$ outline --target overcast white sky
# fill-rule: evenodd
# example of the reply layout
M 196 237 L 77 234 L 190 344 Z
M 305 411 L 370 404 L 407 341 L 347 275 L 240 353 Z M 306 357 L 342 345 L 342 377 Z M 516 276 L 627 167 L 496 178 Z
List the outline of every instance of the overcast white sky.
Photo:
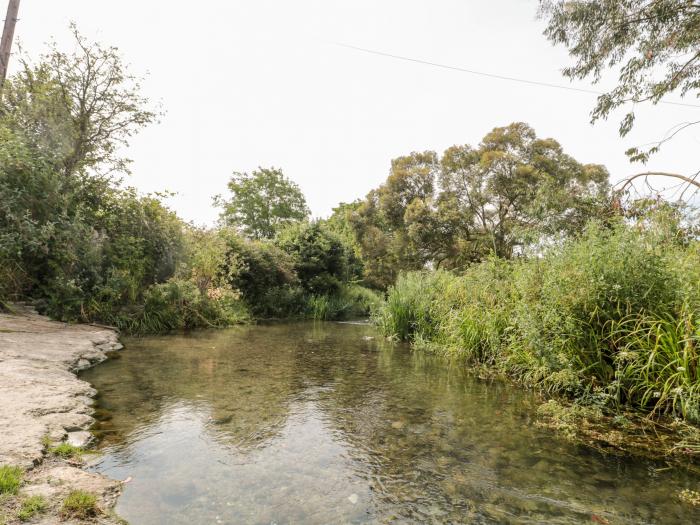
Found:
M 150 98 L 161 102 L 167 113 L 160 124 L 148 128 L 133 140 L 128 154 L 134 160 L 133 174 L 126 182 L 144 192 L 167 189 L 178 193 L 169 202 L 184 219 L 211 224 L 218 214 L 210 198 L 225 191 L 230 173 L 275 165 L 300 185 L 315 216 L 326 216 L 337 203 L 362 197 L 386 178 L 391 158 L 417 150 L 442 150 L 456 143 L 476 144 L 491 128 L 522 120 L 532 125 L 540 136 L 555 137 L 578 161 L 606 164 L 614 180 L 643 169 L 629 164 L 623 152 L 627 147 L 661 138 L 668 129 L 681 122 L 700 119 L 700 110 L 663 105 L 639 109 L 636 130 L 623 142 L 617 135 L 618 118 L 591 126 L 588 118 L 596 96 L 485 78 L 352 51 L 332 44 L 339 42 L 475 70 L 554 83 L 568 83 L 559 72 L 569 62 L 565 50 L 552 47 L 542 35 L 542 23 L 536 20 L 537 0 L 200 0 L 196 1 L 162 0 L 23 0 L 16 34 L 29 52 L 36 55 L 51 36 L 67 47 L 72 45 L 67 28 L 72 19 L 86 36 L 117 46 L 136 74 L 150 73 L 143 86 Z M 671 142 L 647 167 L 688 174 L 699 169 L 700 127 Z

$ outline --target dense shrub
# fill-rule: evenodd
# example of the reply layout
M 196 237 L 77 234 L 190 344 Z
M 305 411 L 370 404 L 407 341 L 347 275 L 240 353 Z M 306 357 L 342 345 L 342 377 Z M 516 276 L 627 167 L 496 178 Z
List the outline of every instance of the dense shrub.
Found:
M 171 279 L 165 283 L 153 285 L 146 290 L 142 301 L 128 308 L 123 309 L 115 313 L 107 312 L 101 317 L 116 326 L 131 333 L 159 333 L 177 330 L 186 330 L 200 328 L 224 327 L 247 321 L 249 317 L 247 309 L 234 292 L 223 288 L 212 288 L 203 292 L 190 280 Z
M 633 406 L 656 413 L 669 413 L 697 421 L 700 398 L 700 380 L 698 359 L 700 290 L 697 286 L 698 244 L 678 243 L 678 237 L 652 227 L 631 226 L 622 222 L 607 229 L 592 223 L 582 236 L 550 249 L 540 257 L 510 261 L 490 261 L 473 266 L 461 275 L 442 272 L 403 274 L 389 292 L 386 305 L 377 319 L 386 334 L 414 341 L 475 364 L 492 366 L 527 384 L 571 396 L 582 401 L 608 407 Z
M 225 261 L 219 272 L 229 287 L 238 291 L 253 315 L 258 318 L 311 318 L 329 320 L 368 316 L 381 300 L 376 293 L 347 281 L 347 251 L 344 245 L 332 234 L 313 224 L 301 224 L 285 229 L 274 242 L 245 240 L 230 231 L 222 233 L 226 244 Z
M 375 291 L 356 285 L 342 285 L 338 291 L 329 295 L 312 295 L 307 298 L 306 316 L 318 320 L 339 320 L 363 318 L 369 317 L 378 310 L 383 301 L 382 297 Z
M 344 245 L 340 238 L 325 228 L 318 222 L 313 223 L 300 223 L 294 224 L 282 230 L 275 239 L 275 244 L 291 257 L 293 268 L 305 292 L 316 295 L 335 294 L 339 292 L 341 284 L 349 280 L 349 260 L 353 251 Z
M 241 297 L 247 304 L 252 314 L 257 317 L 268 318 L 288 317 L 298 315 L 303 311 L 303 292 L 298 277 L 295 272 L 292 258 L 282 250 L 270 242 L 245 240 L 231 232 L 227 232 L 225 260 L 221 268 L 221 272 L 230 288 L 240 291 Z

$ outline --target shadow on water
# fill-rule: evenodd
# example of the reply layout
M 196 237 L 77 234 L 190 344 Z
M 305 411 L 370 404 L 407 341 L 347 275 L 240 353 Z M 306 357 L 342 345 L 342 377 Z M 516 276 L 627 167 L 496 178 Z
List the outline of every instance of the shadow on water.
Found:
M 533 425 L 535 398 L 509 384 L 481 382 L 445 362 L 380 340 L 369 326 L 326 323 L 302 323 L 244 327 L 220 331 L 129 340 L 120 356 L 82 374 L 99 390 L 98 409 L 101 456 L 92 468 L 120 480 L 131 476 L 116 510 L 133 524 L 268 523 L 663 523 L 700 523 L 699 512 L 678 502 L 677 495 L 683 488 L 698 489 L 700 479 L 681 469 L 663 470 L 650 461 L 611 457 L 568 443 Z

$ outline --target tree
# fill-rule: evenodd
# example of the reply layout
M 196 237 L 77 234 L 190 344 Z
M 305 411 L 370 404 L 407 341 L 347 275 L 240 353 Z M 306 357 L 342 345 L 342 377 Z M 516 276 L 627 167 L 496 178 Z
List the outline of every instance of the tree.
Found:
M 456 223 L 462 228 L 458 235 L 472 246 L 473 252 L 481 257 L 490 252 L 499 257 L 511 258 L 515 249 L 548 237 L 570 234 L 581 230 L 589 218 L 596 215 L 608 192 L 608 172 L 604 167 L 597 165 L 583 165 L 564 153 L 559 143 L 553 139 L 539 139 L 531 127 L 523 123 L 514 123 L 508 126 L 496 128 L 485 136 L 477 149 L 467 146 L 454 146 L 446 150 L 442 158 L 441 186 L 443 190 L 443 199 L 450 198 L 463 213 Z
M 35 64 L 22 56 L 20 71 L 6 82 L 0 96 L 0 296 L 36 299 L 43 310 L 59 318 L 89 320 L 138 301 L 147 286 L 169 279 L 173 274 L 182 256 L 182 221 L 157 198 L 140 196 L 132 189 L 120 187 L 111 175 L 116 171 L 125 171 L 128 163 L 118 152 L 132 135 L 156 117 L 145 106 L 147 102 L 138 92 L 138 85 L 126 71 L 116 49 L 86 42 L 73 27 L 77 49 L 73 54 L 64 53 L 54 45 Z
M 697 0 L 541 0 L 539 14 L 548 21 L 544 33 L 551 42 L 566 46 L 575 63 L 563 70 L 564 75 L 573 79 L 591 78 L 597 83 L 608 68 L 619 69 L 618 84 L 614 89 L 600 96 L 592 113 L 592 120 L 606 118 L 613 110 L 630 102 L 635 103 L 648 101 L 655 104 L 671 93 L 678 92 L 680 96 L 700 94 L 700 4 Z M 645 161 L 666 141 L 684 129 L 699 122 L 685 122 L 674 132 L 648 149 L 632 148 L 626 152 L 632 161 Z M 635 117 L 634 111 L 629 111 L 620 123 L 620 133 L 623 137 L 633 128 Z
M 424 246 L 412 241 L 409 235 L 407 220 L 420 221 L 424 216 L 418 212 L 419 208 L 431 207 L 439 165 L 436 152 L 430 151 L 412 153 L 392 160 L 390 172 L 386 182 L 377 189 L 370 192 L 362 203 L 351 216 L 350 221 L 355 231 L 365 268 L 365 282 L 371 286 L 379 288 L 385 288 L 393 283 L 398 271 L 419 269 L 424 267 L 427 263 Z M 415 210 L 414 215 L 405 216 L 408 208 Z M 424 235 L 416 233 L 415 240 Z
M 491 255 L 509 259 L 528 247 L 565 235 L 581 231 L 588 219 L 607 210 L 608 174 L 604 166 L 584 165 L 564 153 L 558 141 L 538 138 L 531 127 L 523 123 L 514 123 L 508 126 L 496 128 L 486 135 L 478 147 L 460 145 L 447 148 L 439 162 L 434 152 L 414 153 L 394 160 L 386 183 L 371 192 L 350 216 L 365 267 L 365 283 L 382 289 L 393 283 L 399 271 L 433 268 L 460 268 Z
M 237 227 L 242 233 L 253 239 L 272 239 L 282 226 L 306 219 L 310 213 L 304 196 L 297 184 L 285 177 L 281 170 L 273 168 L 260 168 L 250 174 L 235 172 L 227 186 L 233 195 L 228 201 L 218 197 L 214 201 L 223 208 L 222 219 L 224 223 Z
M 65 53 L 54 42 L 35 65 L 25 55 L 20 58 L 21 69 L 3 90 L 2 112 L 14 120 L 15 125 L 25 130 L 38 146 L 53 148 L 56 159 L 65 175 L 69 176 L 86 169 L 106 175 L 119 172 L 127 173 L 130 160 L 120 156 L 120 150 L 128 144 L 128 140 L 144 126 L 155 121 L 159 115 L 148 107 L 148 99 L 140 93 L 139 79 L 128 73 L 116 48 L 88 42 L 79 32 L 75 25 L 71 25 L 76 47 L 72 53 Z

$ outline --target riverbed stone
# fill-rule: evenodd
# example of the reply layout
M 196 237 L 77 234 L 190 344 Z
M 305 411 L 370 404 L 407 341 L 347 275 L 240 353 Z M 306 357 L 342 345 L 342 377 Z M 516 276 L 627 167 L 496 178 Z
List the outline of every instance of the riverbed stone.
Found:
M 69 445 L 80 448 L 85 448 L 92 442 L 93 438 L 92 434 L 87 431 L 76 431 L 74 432 L 69 432 L 66 440 Z

